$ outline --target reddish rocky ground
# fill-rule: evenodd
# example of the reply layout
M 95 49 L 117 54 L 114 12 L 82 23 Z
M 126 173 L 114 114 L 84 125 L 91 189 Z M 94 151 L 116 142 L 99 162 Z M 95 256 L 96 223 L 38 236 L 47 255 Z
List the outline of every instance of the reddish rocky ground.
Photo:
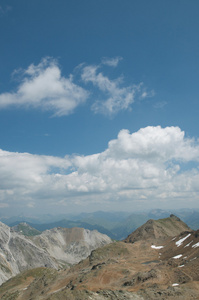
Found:
M 192 231 L 188 230 L 178 235 L 161 239 L 153 239 L 138 240 L 134 243 L 116 242 L 93 251 L 89 257 L 78 264 L 66 270 L 55 271 L 53 269 L 41 268 L 26 272 L 4 283 L 0 288 L 0 298 L 6 300 L 38 300 L 43 299 L 48 300 L 83 299 L 133 299 L 137 300 L 146 299 L 186 299 L 199 299 L 199 231 Z

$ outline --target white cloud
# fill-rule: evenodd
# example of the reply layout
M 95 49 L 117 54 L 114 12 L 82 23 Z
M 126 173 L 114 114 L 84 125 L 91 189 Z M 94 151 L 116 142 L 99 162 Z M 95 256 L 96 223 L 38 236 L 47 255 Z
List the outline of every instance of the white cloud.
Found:
M 88 97 L 89 93 L 81 87 L 73 83 L 73 77 L 70 75 L 67 79 L 61 75 L 61 71 L 56 61 L 49 58 L 45 58 L 37 65 L 31 64 L 28 69 L 24 71 L 23 75 L 23 79 L 21 83 L 18 87 L 16 92 L 0 94 L 0 109 L 6 108 L 10 106 L 40 108 L 47 111 L 52 111 L 56 116 L 60 116 L 67 115 L 73 112 L 76 107 L 85 102 Z
M 154 97 L 155 93 L 154 90 L 148 91 L 147 92 L 144 88 L 141 94 L 140 99 L 151 98 L 149 97 Z
M 162 128 L 158 126 L 143 128 L 131 134 L 128 130 L 120 130 L 117 139 L 109 141 L 108 148 L 103 152 L 87 156 L 74 155 L 63 158 L 47 156 L 32 155 L 28 153 L 13 153 L 0 150 L 0 192 L 1 206 L 10 205 L 16 203 L 37 209 L 41 206 L 50 211 L 51 207 L 60 205 L 60 212 L 63 205 L 91 206 L 95 202 L 103 208 L 107 205 L 129 209 L 136 205 L 144 205 L 144 208 L 159 207 L 165 203 L 167 208 L 173 208 L 177 206 L 189 206 L 190 201 L 195 208 L 198 204 L 199 190 L 198 186 L 199 178 L 199 143 L 193 139 L 185 138 L 184 132 L 178 127 L 170 127 Z M 189 168 L 189 162 L 194 163 L 195 167 Z
M 102 64 L 107 65 L 112 67 L 116 67 L 118 64 L 121 59 L 122 61 L 122 57 L 109 58 L 105 57 L 102 59 Z
M 97 65 L 90 65 L 80 64 L 74 71 L 74 75 L 70 74 L 67 78 L 61 74 L 61 70 L 56 60 L 52 58 L 44 58 L 38 65 L 32 64 L 25 70 L 16 70 L 12 73 L 15 75 L 21 72 L 22 76 L 21 80 L 15 91 L 7 92 L 0 94 L 0 109 L 5 109 L 11 107 L 40 109 L 52 112 L 54 116 L 61 117 L 73 113 L 76 108 L 86 102 L 90 95 L 92 95 L 93 103 L 91 108 L 95 113 L 99 113 L 110 116 L 115 115 L 123 110 L 131 110 L 132 104 L 137 100 L 145 99 L 154 95 L 154 91 L 147 91 L 142 83 L 137 84 L 125 85 L 123 76 L 120 76 L 115 79 L 111 79 L 103 74 L 100 70 L 105 65 L 112 67 L 116 67 L 122 58 L 118 57 L 115 58 L 103 58 L 101 64 Z M 81 83 L 85 88 L 75 83 L 75 79 L 81 74 Z
M 142 83 L 137 85 L 123 86 L 123 81 L 122 76 L 114 80 L 110 79 L 101 72 L 99 70 L 100 66 L 91 65 L 83 67 L 81 76 L 83 81 L 87 83 L 91 82 L 95 86 L 103 93 L 103 100 L 96 100 L 93 105 L 92 108 L 95 113 L 101 113 L 111 115 L 115 114 L 122 110 L 130 109 L 131 105 L 135 100 L 135 95 L 141 92 L 142 88 Z
M 167 127 L 163 129 L 160 125 L 155 127 L 151 126 L 147 126 L 149 127 L 142 128 L 138 131 L 132 134 L 130 134 L 128 130 L 121 130 L 118 135 L 118 138 L 109 142 L 109 147 L 108 151 L 112 152 L 112 156 L 118 156 L 126 158 L 136 158 L 149 161 L 160 161 L 165 162 L 173 159 L 181 161 L 185 161 L 196 160 L 198 161 L 199 157 L 199 148 L 195 146 L 194 140 L 190 139 L 185 139 L 185 135 L 183 131 L 178 127 Z

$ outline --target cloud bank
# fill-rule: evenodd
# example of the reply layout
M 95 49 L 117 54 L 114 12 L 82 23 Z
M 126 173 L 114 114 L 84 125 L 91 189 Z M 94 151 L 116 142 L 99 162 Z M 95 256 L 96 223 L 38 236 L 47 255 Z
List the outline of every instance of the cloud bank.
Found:
M 57 157 L 33 155 L 28 153 L 13 153 L 0 150 L 0 207 L 11 207 L 15 205 L 22 207 L 36 208 L 43 207 L 47 211 L 53 211 L 54 207 L 59 207 L 60 211 L 65 207 L 77 207 L 82 208 L 96 205 L 104 209 L 105 207 L 123 209 L 162 207 L 172 208 L 186 206 L 198 207 L 199 188 L 198 184 L 199 180 L 199 142 L 193 139 L 186 138 L 184 132 L 178 127 L 170 127 L 162 128 L 159 126 L 143 128 L 131 134 L 128 130 L 121 130 L 116 139 L 110 141 L 106 150 L 100 153 L 87 156 L 74 155 L 61 158 Z
M 41 110 L 53 112 L 53 116 L 59 117 L 68 115 L 74 112 L 77 107 L 86 103 L 90 95 L 92 103 L 91 109 L 96 113 L 112 116 L 123 110 L 131 109 L 131 107 L 137 98 L 143 99 L 151 95 L 145 92 L 142 82 L 141 84 L 126 86 L 122 77 L 120 76 L 115 79 L 110 79 L 109 77 L 105 76 L 101 69 L 105 66 L 116 68 L 119 62 L 122 58 L 118 57 L 115 58 L 103 58 L 101 64 L 97 65 L 87 65 L 83 64 L 76 68 L 76 75 L 71 74 L 67 77 L 65 77 L 61 74 L 61 70 L 56 60 L 52 58 L 44 58 L 38 65 L 32 64 L 25 70 L 22 71 L 22 77 L 20 82 L 15 91 L 3 93 L 0 94 L 0 109 L 5 109 L 10 107 L 42 109 Z M 81 78 L 81 82 L 76 80 L 75 76 L 80 76 Z M 88 83 L 91 84 L 88 90 Z

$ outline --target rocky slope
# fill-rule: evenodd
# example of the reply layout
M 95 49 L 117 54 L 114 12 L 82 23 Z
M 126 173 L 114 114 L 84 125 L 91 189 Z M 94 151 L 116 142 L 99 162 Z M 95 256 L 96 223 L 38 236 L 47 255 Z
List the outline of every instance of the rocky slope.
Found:
M 170 215 L 170 217 L 168 218 L 161 219 L 157 220 L 153 220 L 153 219 L 149 220 L 143 225 L 141 226 L 128 236 L 124 241 L 127 242 L 133 243 L 139 240 L 163 240 L 171 236 L 177 235 L 184 231 L 189 230 L 191 230 L 188 226 L 177 217 L 174 215 Z
M 8 279 L 24 270 L 31 269 L 38 267 L 45 267 L 57 269 L 64 265 L 76 263 L 85 258 L 90 254 L 92 250 L 111 242 L 111 238 L 96 231 L 91 231 L 80 228 L 67 229 L 61 228 L 57 228 L 43 232 L 42 234 L 32 237 L 27 237 L 20 233 L 16 232 L 11 228 L 0 222 L 0 284 Z
M 58 261 L 64 264 L 68 263 L 69 264 L 73 264 L 77 263 L 88 256 L 91 252 L 93 250 L 99 247 L 101 247 L 112 242 L 112 240 L 106 235 L 102 234 L 95 230 L 91 231 L 86 229 L 80 228 L 62 228 L 60 227 L 49 230 L 44 231 L 42 234 L 35 236 L 31 238 L 35 245 L 36 245 L 40 248 L 44 249 L 50 256 L 55 258 Z
M 0 283 L 1 283 L 13 276 L 24 270 L 41 266 L 49 267 L 58 268 L 59 264 L 42 249 L 38 247 L 30 240 L 24 236 L 12 231 L 10 227 L 0 222 Z
M 8 281 L 0 287 L 0 299 L 31 300 L 60 300 L 109 299 L 118 299 L 151 300 L 156 299 L 160 300 L 167 299 L 173 300 L 180 299 L 199 299 L 199 231 L 186 231 L 174 236 L 155 238 L 152 235 L 152 239 L 143 237 L 133 243 L 123 242 L 115 242 L 95 250 L 84 260 L 68 269 L 57 271 L 53 269 L 43 268 L 27 271 Z M 173 215 L 166 223 L 173 222 Z M 179 219 L 174 222 L 181 222 Z

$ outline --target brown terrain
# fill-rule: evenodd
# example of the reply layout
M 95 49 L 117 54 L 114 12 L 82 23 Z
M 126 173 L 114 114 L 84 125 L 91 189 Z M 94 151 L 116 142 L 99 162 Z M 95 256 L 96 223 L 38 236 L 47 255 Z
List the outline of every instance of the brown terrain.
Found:
M 182 232 L 187 230 L 191 230 L 188 226 L 177 217 L 175 215 L 171 215 L 170 218 L 155 220 L 152 219 L 147 221 L 144 225 L 141 226 L 128 236 L 124 241 L 127 242 L 133 243 L 140 240 L 157 240 L 159 241 L 164 240 L 169 237 L 171 237 L 177 235 Z
M 131 235 L 124 242 L 114 242 L 110 244 L 92 251 L 88 257 L 69 269 L 56 270 L 48 268 L 39 268 L 27 271 L 5 282 L 0 288 L 0 299 L 5 300 L 38 300 L 42 299 L 55 300 L 75 299 L 79 300 L 90 299 L 133 299 L 137 300 L 150 299 L 188 299 L 199 299 L 199 231 L 192 231 L 179 219 L 172 215 L 170 218 L 154 221 L 150 220 Z M 138 231 L 140 235 L 139 239 Z

